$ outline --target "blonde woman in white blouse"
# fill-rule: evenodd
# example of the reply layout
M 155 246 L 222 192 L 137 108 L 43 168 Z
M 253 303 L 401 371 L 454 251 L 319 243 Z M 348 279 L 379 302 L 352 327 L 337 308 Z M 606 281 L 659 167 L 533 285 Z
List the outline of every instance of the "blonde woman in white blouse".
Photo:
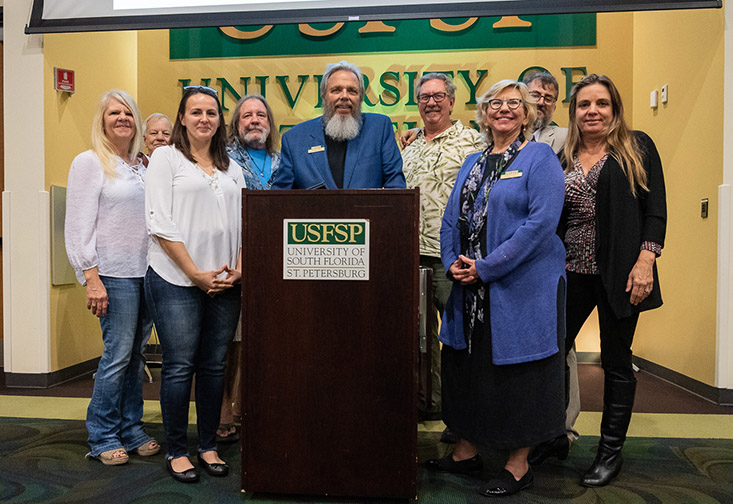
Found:
M 175 480 L 188 483 L 199 481 L 199 473 L 190 460 L 187 448 L 188 411 L 192 381 L 196 375 L 196 404 L 198 435 L 198 463 L 210 476 L 227 476 L 229 467 L 217 455 L 215 437 L 219 421 L 224 381 L 223 376 L 225 355 L 234 335 L 240 312 L 240 289 L 236 285 L 241 277 L 240 253 L 241 245 L 241 189 L 245 186 L 241 168 L 227 156 L 225 141 L 225 123 L 216 91 L 208 87 L 192 86 L 185 88 L 176 118 L 171 139 L 172 145 L 157 148 L 151 157 L 146 183 L 146 215 L 148 231 L 151 237 L 145 281 L 146 295 L 163 349 L 161 408 L 167 440 L 167 468 Z
M 103 96 L 92 124 L 92 149 L 79 154 L 72 162 L 68 177 L 65 228 L 67 254 L 80 283 L 86 286 L 87 308 L 100 319 L 104 349 L 96 374 L 93 393 L 88 409 L 86 422 L 91 450 L 88 456 L 96 458 L 106 465 L 118 465 L 128 462 L 128 452 L 135 450 L 141 456 L 153 455 L 161 449 L 158 443 L 145 433 L 143 422 L 142 376 L 144 365 L 143 351 L 151 331 L 152 321 L 146 306 L 143 287 L 148 239 L 145 224 L 144 201 L 144 180 L 146 169 L 140 150 L 142 143 L 140 115 L 137 105 L 130 95 L 120 90 L 111 90 Z

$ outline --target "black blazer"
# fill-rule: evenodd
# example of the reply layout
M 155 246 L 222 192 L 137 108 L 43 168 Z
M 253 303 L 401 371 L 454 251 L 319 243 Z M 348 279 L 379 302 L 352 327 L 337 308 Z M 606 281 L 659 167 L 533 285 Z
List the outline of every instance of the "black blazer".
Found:
M 608 300 L 616 316 L 620 318 L 662 306 L 662 300 L 656 263 L 653 268 L 654 285 L 651 294 L 637 306 L 630 304 L 630 293 L 625 292 L 628 276 L 637 260 L 642 242 L 649 241 L 664 245 L 667 218 L 665 185 L 661 162 L 656 146 L 648 135 L 640 131 L 633 131 L 641 152 L 644 168 L 647 174 L 647 186 L 649 191 L 638 190 L 636 199 L 632 196 L 628 180 L 617 160 L 609 156 L 599 176 L 596 198 L 596 259 Z M 564 210 L 558 233 L 564 239 L 568 216 Z

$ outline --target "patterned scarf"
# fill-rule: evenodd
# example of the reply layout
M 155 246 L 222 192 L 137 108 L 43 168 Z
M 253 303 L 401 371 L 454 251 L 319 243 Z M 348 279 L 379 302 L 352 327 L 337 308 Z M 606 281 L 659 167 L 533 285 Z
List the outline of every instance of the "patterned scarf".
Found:
M 489 154 L 493 148 L 493 143 L 481 154 L 471 169 L 461 190 L 461 217 L 459 221 L 461 228 L 461 246 L 463 250 L 463 255 L 476 261 L 483 259 L 481 244 L 481 237 L 485 232 L 489 193 L 502 174 L 515 158 L 525 140 L 522 132 L 500 157 Z M 484 301 L 486 294 L 486 285 L 480 282 L 466 286 L 464 298 L 464 333 L 470 354 L 471 351 L 471 337 L 477 322 L 484 323 Z

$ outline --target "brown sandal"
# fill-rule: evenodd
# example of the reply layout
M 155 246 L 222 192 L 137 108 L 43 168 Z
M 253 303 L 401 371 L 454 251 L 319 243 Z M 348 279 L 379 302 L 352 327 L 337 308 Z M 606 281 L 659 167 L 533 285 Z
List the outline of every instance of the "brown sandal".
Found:
M 127 452 L 122 448 L 118 448 L 111 450 L 105 451 L 99 454 L 96 458 L 101 461 L 105 465 L 121 465 L 127 463 L 129 459 Z
M 239 432 L 236 426 L 232 424 L 221 424 L 217 430 L 216 437 L 216 443 L 233 443 L 240 440 Z M 223 432 L 223 435 L 219 433 L 219 432 Z
M 157 454 L 160 450 L 161 446 L 157 442 L 156 440 L 152 439 L 140 446 L 135 450 L 138 455 L 144 457 L 151 456 Z

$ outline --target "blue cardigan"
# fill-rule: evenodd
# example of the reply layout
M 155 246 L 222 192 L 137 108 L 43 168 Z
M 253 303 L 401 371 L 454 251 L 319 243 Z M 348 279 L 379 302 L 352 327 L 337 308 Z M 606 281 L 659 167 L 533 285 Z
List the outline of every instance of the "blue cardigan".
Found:
M 558 352 L 557 292 L 559 279 L 565 276 L 565 249 L 556 232 L 564 201 L 564 177 L 560 162 L 550 147 L 543 143 L 529 142 L 519 153 L 509 168 L 509 172 L 520 171 L 522 176 L 499 179 L 489 194 L 486 224 L 487 257 L 475 263 L 480 280 L 488 284 L 492 338 L 493 363 L 498 365 L 520 363 L 542 359 Z M 469 155 L 460 170 L 444 214 L 441 229 L 441 259 L 447 274 L 450 279 L 449 267 L 461 254 L 458 221 L 460 214 L 460 193 L 469 172 L 481 153 Z M 443 317 L 439 341 L 456 349 L 466 348 L 463 317 L 464 286 L 455 281 Z

